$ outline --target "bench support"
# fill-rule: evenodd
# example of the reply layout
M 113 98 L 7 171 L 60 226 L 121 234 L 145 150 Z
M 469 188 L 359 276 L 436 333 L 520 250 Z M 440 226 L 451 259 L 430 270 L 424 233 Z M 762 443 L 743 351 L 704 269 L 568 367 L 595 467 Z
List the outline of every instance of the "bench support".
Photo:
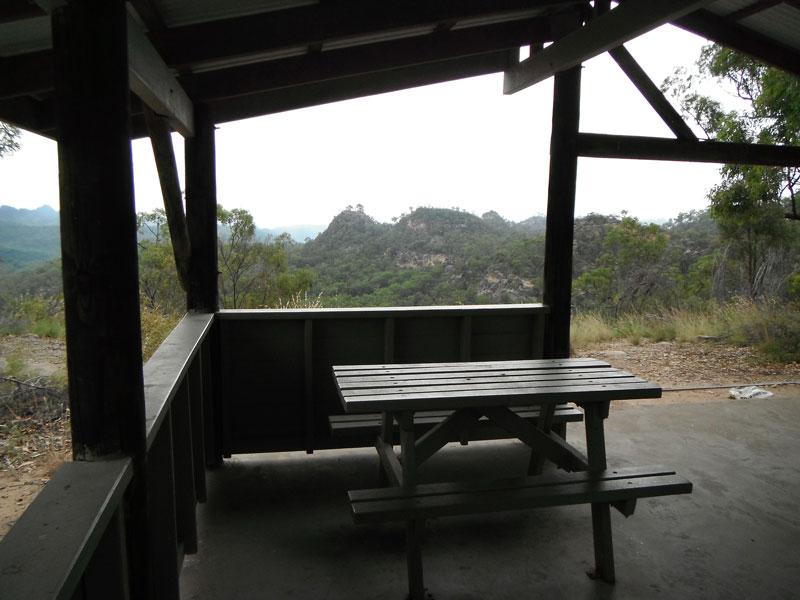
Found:
M 591 507 L 593 534 L 595 562 L 595 569 L 587 574 L 594 579 L 601 579 L 609 583 L 615 583 L 615 574 L 610 511 L 611 504 L 607 503 L 592 503 Z M 582 406 L 585 414 L 585 426 L 589 472 L 601 472 L 606 470 L 607 466 L 604 433 L 604 419 L 608 417 L 609 409 L 609 402 L 589 403 Z

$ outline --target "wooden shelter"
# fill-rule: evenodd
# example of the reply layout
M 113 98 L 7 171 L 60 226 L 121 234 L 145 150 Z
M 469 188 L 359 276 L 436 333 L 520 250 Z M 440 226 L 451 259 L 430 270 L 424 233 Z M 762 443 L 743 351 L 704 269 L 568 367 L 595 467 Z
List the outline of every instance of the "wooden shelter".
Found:
M 6 0 L 0 4 L 0 119 L 58 140 L 63 271 L 68 353 L 69 388 L 75 462 L 63 466 L 0 548 L 0 589 L 7 598 L 177 598 L 181 558 L 197 550 L 195 503 L 205 499 L 205 469 L 230 453 L 356 445 L 357 441 L 336 442 L 325 425 L 337 409 L 329 376 L 331 363 L 566 356 L 568 352 L 575 186 L 578 156 L 790 165 L 800 165 L 800 149 L 699 141 L 622 44 L 668 22 L 800 76 L 800 7 L 795 1 L 741 0 L 626 0 L 613 6 L 608 0 L 448 0 L 422 3 L 333 0 Z M 219 123 L 450 80 L 504 71 L 506 94 L 555 76 L 543 305 L 335 311 L 218 311 L 214 126 Z M 150 361 L 142 368 L 135 222 L 130 138 L 152 137 L 181 281 L 186 289 L 188 314 Z M 580 64 L 607 50 L 674 133 L 675 140 L 582 133 L 579 129 Z M 184 213 L 169 130 L 179 131 L 186 140 L 186 200 Z M 531 47 L 531 58 L 519 62 L 521 46 Z

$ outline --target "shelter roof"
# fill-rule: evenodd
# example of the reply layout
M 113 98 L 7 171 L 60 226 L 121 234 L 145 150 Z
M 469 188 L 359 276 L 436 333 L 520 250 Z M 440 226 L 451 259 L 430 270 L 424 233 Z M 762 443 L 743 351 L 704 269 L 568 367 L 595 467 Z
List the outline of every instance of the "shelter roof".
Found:
M 461 78 L 509 70 L 519 62 L 519 47 L 532 45 L 537 49 L 554 41 L 576 14 L 592 40 L 605 36 L 613 40 L 617 30 L 630 25 L 627 40 L 663 22 L 671 22 L 690 31 L 800 75 L 800 5 L 799 1 L 751 0 L 661 1 L 625 0 L 605 16 L 593 17 L 593 4 L 585 0 L 440 0 L 429 2 L 335 0 L 129 0 L 130 27 L 138 28 L 189 99 L 206 105 L 217 123 Z M 52 43 L 47 8 L 59 2 L 52 0 L 4 0 L 0 5 L 0 119 L 49 136 L 55 135 Z M 133 100 L 133 135 L 145 133 L 137 100 Z M 593 54 L 580 43 L 573 50 L 585 59 Z M 632 26 L 638 5 L 642 22 Z M 619 7 L 633 12 L 632 22 Z M 546 77 L 551 67 L 538 65 Z

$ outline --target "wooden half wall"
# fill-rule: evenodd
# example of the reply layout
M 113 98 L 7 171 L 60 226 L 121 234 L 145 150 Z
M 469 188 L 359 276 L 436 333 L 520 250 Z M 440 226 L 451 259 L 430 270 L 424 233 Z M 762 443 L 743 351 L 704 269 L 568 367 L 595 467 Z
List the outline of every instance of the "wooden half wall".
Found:
M 243 453 L 288 450 L 313 450 L 339 446 L 330 434 L 328 417 L 343 412 L 334 386 L 331 365 L 541 358 L 546 307 L 539 304 L 520 305 L 297 310 L 224 310 L 217 313 L 221 353 L 221 422 L 222 450 L 225 455 Z M 375 441 L 364 439 L 365 447 Z

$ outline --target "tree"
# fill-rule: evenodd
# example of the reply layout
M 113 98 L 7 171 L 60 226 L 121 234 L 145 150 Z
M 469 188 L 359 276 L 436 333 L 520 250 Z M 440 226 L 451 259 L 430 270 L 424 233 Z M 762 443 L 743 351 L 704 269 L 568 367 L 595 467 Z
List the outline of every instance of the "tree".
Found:
M 20 130 L 12 125 L 0 121 L 0 158 L 11 154 L 20 148 L 19 142 L 20 134 Z
M 575 302 L 580 306 L 616 312 L 622 312 L 633 309 L 640 310 L 650 305 L 660 303 L 669 304 L 672 298 L 676 273 L 669 263 L 669 256 L 665 251 L 668 244 L 668 236 L 657 224 L 642 224 L 635 218 L 624 215 L 617 224 L 609 228 L 602 241 L 602 252 L 594 268 L 585 272 L 575 280 Z
M 218 221 L 222 226 L 222 232 L 218 244 L 219 261 L 221 270 L 220 285 L 221 298 L 223 305 L 233 308 L 240 308 L 244 297 L 256 283 L 257 276 L 253 275 L 252 271 L 258 259 L 258 250 L 255 244 L 255 225 L 252 217 L 245 209 L 237 209 L 227 210 L 218 204 L 217 216 Z
M 726 48 L 713 45 L 702 48 L 696 75 L 679 70 L 661 86 L 678 99 L 682 112 L 696 122 L 710 138 L 728 142 L 800 145 L 800 80 L 784 72 L 764 65 Z M 724 165 L 720 172 L 722 181 L 709 192 L 710 214 L 718 224 L 725 247 L 722 254 L 727 260 L 737 261 L 742 282 L 741 291 L 754 300 L 778 289 L 794 268 L 785 261 L 786 245 L 795 239 L 798 233 L 783 217 L 798 220 L 797 194 L 800 187 L 800 167 L 775 168 L 758 166 Z M 733 88 L 741 109 L 725 109 L 719 101 L 700 92 L 702 82 L 712 78 Z M 719 267 L 727 272 L 729 265 L 721 260 Z
M 138 256 L 140 292 L 142 303 L 151 309 L 179 313 L 185 308 L 185 296 L 179 284 L 172 252 L 171 241 L 165 213 L 163 209 L 155 209 L 154 211 L 137 213 Z
M 223 306 L 231 308 L 255 308 L 276 307 L 290 298 L 308 291 L 313 281 L 313 273 L 305 268 L 289 272 L 287 250 L 294 242 L 288 234 L 282 234 L 273 240 L 257 241 L 255 223 L 249 212 L 243 209 L 228 210 L 218 205 L 218 218 L 220 233 L 218 247 L 220 271 L 220 299 Z

